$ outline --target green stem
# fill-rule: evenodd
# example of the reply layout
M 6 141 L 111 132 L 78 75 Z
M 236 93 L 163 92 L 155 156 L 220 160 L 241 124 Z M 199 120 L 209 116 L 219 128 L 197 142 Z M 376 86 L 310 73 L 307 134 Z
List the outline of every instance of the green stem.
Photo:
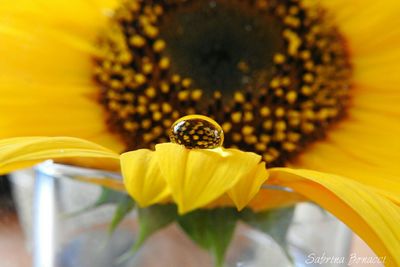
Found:
M 222 259 L 219 257 L 215 255 L 214 258 L 214 262 L 215 262 L 214 266 L 217 267 L 223 267 L 224 263 L 224 259 Z

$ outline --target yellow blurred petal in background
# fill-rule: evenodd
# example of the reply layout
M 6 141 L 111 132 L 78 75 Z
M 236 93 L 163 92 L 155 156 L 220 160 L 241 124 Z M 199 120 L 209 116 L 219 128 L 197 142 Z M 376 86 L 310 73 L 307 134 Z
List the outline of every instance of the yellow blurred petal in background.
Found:
M 79 158 L 94 158 L 105 159 L 113 164 L 119 164 L 119 155 L 101 146 L 88 141 L 76 138 L 66 137 L 22 137 L 18 138 L 5 139 L 0 141 L 0 173 L 4 174 L 11 171 L 31 166 L 45 160 L 49 159 L 72 158 L 78 162 L 79 162 Z M 99 164 L 98 168 L 102 168 L 102 164 Z

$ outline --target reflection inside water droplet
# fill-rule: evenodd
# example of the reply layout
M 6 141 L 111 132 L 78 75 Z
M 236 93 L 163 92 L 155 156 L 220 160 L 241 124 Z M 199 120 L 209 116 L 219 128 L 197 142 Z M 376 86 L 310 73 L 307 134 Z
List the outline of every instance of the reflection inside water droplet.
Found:
M 178 120 L 172 125 L 169 137 L 170 137 L 171 142 L 183 145 L 187 148 L 194 149 L 192 148 L 207 149 L 215 148 L 221 146 L 222 146 L 224 137 L 222 128 L 218 123 L 211 119 L 205 116 L 199 115 L 189 115 L 182 118 Z

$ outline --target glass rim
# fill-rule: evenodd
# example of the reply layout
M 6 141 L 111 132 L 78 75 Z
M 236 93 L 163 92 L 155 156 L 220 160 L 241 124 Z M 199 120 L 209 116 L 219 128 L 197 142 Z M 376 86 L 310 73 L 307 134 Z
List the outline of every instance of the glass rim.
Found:
M 59 179 L 63 179 L 67 178 L 72 179 L 76 181 L 85 183 L 96 186 L 102 186 L 95 183 L 90 183 L 90 179 L 100 179 L 117 181 L 122 183 L 122 175 L 118 172 L 106 171 L 104 170 L 77 166 L 60 163 L 57 163 L 51 160 L 49 160 L 35 166 L 34 169 L 38 174 L 42 174 L 48 177 Z M 293 189 L 281 186 L 273 185 L 262 185 L 260 190 L 272 190 L 290 193 L 296 193 Z M 330 217 L 325 217 L 322 221 L 330 221 Z M 85 181 L 80 180 L 81 177 L 85 178 Z M 292 223 L 297 224 L 294 220 Z M 319 218 L 318 221 L 321 221 Z
M 82 177 L 93 178 L 106 179 L 110 179 L 118 181 L 122 181 L 122 177 L 119 172 L 115 172 L 98 169 L 83 167 L 61 163 L 54 162 L 53 160 L 47 160 L 35 166 L 34 170 L 43 174 L 56 178 L 67 178 Z

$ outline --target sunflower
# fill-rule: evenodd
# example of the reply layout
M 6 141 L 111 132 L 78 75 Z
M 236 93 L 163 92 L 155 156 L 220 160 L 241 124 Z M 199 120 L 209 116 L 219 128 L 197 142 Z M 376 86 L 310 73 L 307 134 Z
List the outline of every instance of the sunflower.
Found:
M 391 210 L 393 218 L 398 218 L 398 208 L 390 203 L 400 203 L 399 158 L 400 145 L 399 92 L 399 30 L 396 26 L 400 7 L 398 1 L 289 1 L 265 0 L 243 1 L 188 1 L 182 0 L 148 1 L 130 0 L 121 2 L 104 0 L 88 1 L 31 1 L 3 2 L 0 14 L 1 93 L 0 138 L 31 135 L 70 136 L 87 139 L 118 152 L 148 148 L 157 150 L 157 144 L 168 141 L 169 128 L 175 120 L 186 114 L 204 114 L 220 122 L 225 135 L 224 146 L 260 154 L 268 167 L 291 167 L 295 169 L 272 169 L 268 183 L 288 186 L 325 207 L 351 226 L 360 225 L 356 230 L 380 254 L 393 255 L 393 266 L 400 261 L 394 251 L 399 250 L 399 236 L 395 226 L 391 229 L 373 223 L 367 208 L 353 199 L 365 197 L 373 209 Z M 27 161 L 54 157 L 44 153 Z M 359 213 L 350 219 L 346 213 L 355 208 Z M 298 171 L 294 168 L 305 168 L 317 171 Z M 351 198 L 351 190 L 361 193 Z M 11 165 L 6 170 L 13 170 L 15 166 Z M 381 238 L 387 246 L 381 246 Z
M 188 114 L 204 114 L 222 123 L 225 134 L 225 146 L 256 152 L 262 155 L 268 166 L 294 166 L 332 172 L 360 179 L 373 186 L 391 188 L 398 172 L 395 165 L 400 144 L 396 139 L 399 123 L 396 102 L 399 98 L 396 90 L 398 57 L 396 18 L 399 5 L 396 1 L 384 1 L 380 3 L 360 1 L 298 1 L 151 1 L 77 1 L 71 2 L 42 0 L 33 2 L 3 3 L 0 31 L 2 60 L 0 82 L 1 97 L 0 137 L 35 135 L 80 137 L 103 145 L 119 152 L 142 148 L 154 148 L 155 144 L 168 141 L 168 130 L 174 120 Z

